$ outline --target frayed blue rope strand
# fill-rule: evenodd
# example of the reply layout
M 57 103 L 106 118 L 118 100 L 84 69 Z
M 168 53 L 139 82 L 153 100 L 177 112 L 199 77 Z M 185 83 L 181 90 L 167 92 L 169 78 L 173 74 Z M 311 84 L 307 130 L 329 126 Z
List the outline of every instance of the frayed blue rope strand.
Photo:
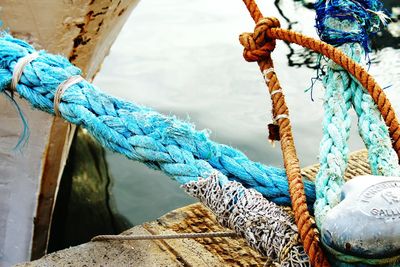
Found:
M 317 15 L 316 18 L 316 26 L 319 35 L 322 40 L 330 44 L 338 46 L 347 43 L 360 43 L 368 53 L 371 51 L 370 46 L 370 37 L 376 34 L 380 29 L 381 24 L 385 25 L 389 19 L 387 15 L 387 11 L 383 8 L 383 4 L 378 0 L 317 0 L 315 7 Z M 342 22 L 343 26 L 341 30 L 331 27 L 332 23 L 332 20 L 338 20 Z
M 211 141 L 206 131 L 196 131 L 193 125 L 179 120 L 174 117 L 167 117 L 156 112 L 151 109 L 118 99 L 102 92 L 88 82 L 83 81 L 68 88 L 62 96 L 62 100 L 59 106 L 59 110 L 63 118 L 72 123 L 86 128 L 104 147 L 124 155 L 130 159 L 141 161 L 151 168 L 161 170 L 173 177 L 181 184 L 196 180 L 200 177 L 207 178 L 216 170 L 221 172 L 221 181 L 234 180 L 238 181 L 248 188 L 253 188 L 261 193 L 268 199 L 280 205 L 290 205 L 289 189 L 285 171 L 280 168 L 270 167 L 251 161 L 241 152 L 231 147 Z M 58 85 L 72 75 L 78 75 L 82 72 L 64 58 L 41 51 L 39 57 L 25 66 L 24 71 L 17 86 L 17 92 L 34 107 L 54 115 L 53 105 L 54 95 Z M 0 39 L 0 70 L 3 74 L 0 78 L 0 92 L 4 91 L 10 83 L 14 66 L 19 59 L 35 51 L 30 45 L 3 32 Z M 305 180 L 305 189 L 309 206 L 315 202 L 315 187 L 313 182 Z
M 9 76 L 9 71 L 0 67 L 0 80 L 0 85 L 1 91 L 4 91 L 4 95 L 5 95 L 7 100 L 14 106 L 18 113 L 22 123 L 22 132 L 17 143 L 13 149 L 14 151 L 18 151 L 22 149 L 26 144 L 29 139 L 30 132 L 29 129 L 28 123 L 25 116 L 23 112 L 13 97 L 12 92 L 10 93 L 9 94 L 6 90 L 9 86 L 11 82 L 11 78 L 13 78 Z M 2 32 L 1 34 L 0 32 L 0 37 L 3 36 Z M 1 25 L 1 20 L 0 22 L 0 27 Z
M 22 131 L 17 142 L 17 143 L 13 149 L 15 151 L 20 151 L 24 148 L 27 143 L 29 139 L 30 133 L 29 126 L 25 116 L 23 112 L 15 100 L 11 95 L 6 92 L 3 94 L 5 95 L 7 100 L 14 106 L 18 113 L 22 123 Z

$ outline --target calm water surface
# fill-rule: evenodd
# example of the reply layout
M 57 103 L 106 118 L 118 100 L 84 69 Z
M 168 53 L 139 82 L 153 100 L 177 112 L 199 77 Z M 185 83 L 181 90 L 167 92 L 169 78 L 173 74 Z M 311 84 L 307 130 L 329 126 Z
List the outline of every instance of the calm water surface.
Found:
M 141 2 L 133 12 L 119 36 L 95 81 L 102 89 L 122 98 L 153 108 L 165 114 L 172 114 L 195 124 L 197 129 L 211 129 L 211 139 L 241 149 L 253 160 L 269 165 L 282 166 L 279 144 L 274 149 L 267 141 L 266 125 L 271 121 L 269 96 L 256 63 L 246 63 L 242 57 L 242 48 L 238 41 L 238 34 L 253 30 L 254 24 L 241 1 L 219 0 L 186 1 L 182 0 L 147 0 Z M 276 70 L 286 94 L 291 116 L 297 148 L 302 166 L 317 162 L 318 149 L 321 133 L 323 89 L 320 84 L 314 86 L 312 102 L 309 92 L 304 92 L 311 84 L 311 78 L 315 76 L 315 55 L 300 48 L 279 42 L 274 54 Z M 112 191 L 119 212 L 128 218 L 133 225 L 154 219 L 172 209 L 195 202 L 179 188 L 178 184 L 162 173 L 151 170 L 142 164 L 128 160 L 122 156 L 108 152 L 107 157 L 114 181 Z M 386 91 L 395 106 L 399 111 L 400 65 L 399 39 L 392 36 L 400 35 L 398 24 L 392 23 L 391 34 L 386 33 L 375 45 L 381 49 L 371 55 L 372 62 L 371 71 L 383 87 L 390 86 Z M 290 27 L 316 37 L 313 10 L 305 8 L 301 3 L 290 0 L 277 0 L 274 6 L 271 1 L 259 1 L 265 15 L 278 17 L 285 28 Z M 358 136 L 355 122 L 349 148 L 353 150 L 364 148 Z M 391 7 L 399 4 L 387 0 Z

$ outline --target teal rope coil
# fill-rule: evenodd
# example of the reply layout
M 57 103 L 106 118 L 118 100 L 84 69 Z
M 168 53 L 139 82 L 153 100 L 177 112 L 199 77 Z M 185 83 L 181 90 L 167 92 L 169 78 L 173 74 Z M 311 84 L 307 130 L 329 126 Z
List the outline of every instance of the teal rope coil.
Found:
M 70 87 L 63 93 L 59 107 L 60 114 L 67 121 L 85 128 L 105 147 L 115 152 L 121 153 L 130 159 L 139 161 L 154 169 L 160 170 L 173 177 L 181 184 L 196 180 L 200 177 L 207 178 L 216 170 L 222 173 L 221 181 L 233 180 L 239 182 L 248 188 L 253 188 L 261 193 L 266 198 L 280 205 L 290 205 L 290 199 L 285 171 L 280 168 L 266 166 L 250 160 L 241 152 L 231 147 L 211 141 L 206 131 L 196 131 L 193 125 L 158 113 L 152 109 L 119 99 L 104 93 L 85 80 Z M 40 50 L 39 57 L 26 65 L 16 89 L 20 96 L 26 99 L 32 106 L 48 113 L 54 114 L 53 104 L 56 87 L 71 76 L 80 75 L 81 71 L 61 56 L 52 55 Z M 3 32 L 0 36 L 0 92 L 5 92 L 10 84 L 14 68 L 19 59 L 35 52 L 34 48 L 25 42 Z M 309 205 L 315 202 L 315 188 L 313 183 L 305 180 L 305 188 Z
M 317 199 L 314 206 L 317 225 L 320 228 L 328 211 L 340 202 L 341 187 L 344 183 L 344 173 L 348 159 L 348 150 L 347 141 L 349 136 L 350 122 L 348 111 L 352 105 L 358 117 L 358 124 L 359 132 L 368 150 L 368 157 L 371 168 L 372 174 L 384 176 L 399 176 L 400 170 L 398 163 L 398 158 L 392 146 L 388 130 L 376 105 L 366 90 L 361 86 L 357 80 L 335 63 L 330 62 L 323 82 L 326 89 L 324 106 L 325 112 L 323 123 L 323 138 L 320 145 L 320 161 L 321 167 L 316 178 L 316 189 Z M 335 44 L 350 57 L 358 63 L 362 63 L 369 49 L 369 35 L 375 32 L 379 27 L 382 5 L 377 0 L 363 1 L 331 0 L 333 1 L 318 1 L 317 6 L 317 26 L 322 39 Z M 348 12 L 352 8 L 357 8 L 355 13 Z

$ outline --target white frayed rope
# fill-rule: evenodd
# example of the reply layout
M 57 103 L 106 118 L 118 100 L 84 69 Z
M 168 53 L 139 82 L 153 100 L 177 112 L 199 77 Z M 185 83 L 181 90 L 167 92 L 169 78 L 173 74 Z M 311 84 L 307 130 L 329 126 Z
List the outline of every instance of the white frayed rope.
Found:
M 197 198 L 210 209 L 216 216 L 218 220 L 222 225 L 231 229 L 246 239 L 250 246 L 271 260 L 268 264 L 278 266 L 310 266 L 308 257 L 300 243 L 296 225 L 293 217 L 276 204 L 265 199 L 261 194 L 254 190 L 244 188 L 240 183 L 230 181 L 220 185 L 218 174 L 214 173 L 210 178 L 190 182 L 182 186 L 189 194 Z

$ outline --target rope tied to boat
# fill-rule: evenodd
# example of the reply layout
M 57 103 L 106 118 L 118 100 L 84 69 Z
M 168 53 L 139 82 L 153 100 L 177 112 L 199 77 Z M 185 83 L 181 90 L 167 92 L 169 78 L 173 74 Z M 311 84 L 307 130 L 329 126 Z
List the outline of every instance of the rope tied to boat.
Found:
M 315 223 L 307 210 L 306 200 L 313 204 L 315 195 L 314 184 L 308 181 L 303 182 L 291 132 L 290 119 L 286 118 L 277 120 L 284 156 L 284 161 L 289 182 L 285 180 L 285 175 L 282 169 L 268 167 L 250 160 L 241 152 L 228 146 L 212 142 L 205 131 L 196 131 L 192 125 L 171 117 L 164 116 L 150 109 L 105 94 L 86 81 L 82 81 L 79 85 L 66 90 L 59 105 L 59 112 L 67 121 L 85 127 L 102 145 L 131 159 L 141 161 L 151 168 L 161 170 L 173 177 L 181 184 L 185 184 L 207 178 L 218 170 L 219 184 L 223 186 L 231 181 L 237 181 L 249 188 L 253 188 L 263 193 L 265 197 L 279 204 L 288 204 L 290 200 L 287 193 L 289 190 L 300 237 L 311 264 L 315 266 L 329 266 L 327 261 L 319 245 L 319 238 Z M 275 39 L 296 43 L 325 55 L 356 77 L 372 96 L 383 116 L 393 138 L 396 150 L 399 154 L 400 142 L 400 132 L 397 119 L 391 106 L 382 90 L 367 71 L 335 47 L 301 34 L 275 27 L 269 27 L 270 24 L 257 27 L 258 34 L 252 34 L 254 42 L 249 38 L 249 48 L 248 57 L 257 60 L 270 91 L 273 104 L 273 117 L 280 115 L 289 116 L 283 93 L 274 70 L 270 54 Z M 16 89 L 20 96 L 26 99 L 35 107 L 54 115 L 54 100 L 57 88 L 62 82 L 75 75 L 80 75 L 81 71 L 64 58 L 41 51 L 34 64 L 26 64 Z M 0 92 L 6 90 L 11 82 L 16 62 L 21 58 L 36 51 L 29 44 L 4 33 L 0 35 Z M 263 16 L 253 0 L 244 0 L 253 18 L 257 23 Z M 266 39 L 265 44 L 257 39 L 262 36 Z M 261 47 L 269 51 L 259 53 Z M 252 241 L 250 233 L 247 241 Z M 257 48 L 257 42 L 262 45 Z M 251 50 L 253 43 L 255 48 Z

